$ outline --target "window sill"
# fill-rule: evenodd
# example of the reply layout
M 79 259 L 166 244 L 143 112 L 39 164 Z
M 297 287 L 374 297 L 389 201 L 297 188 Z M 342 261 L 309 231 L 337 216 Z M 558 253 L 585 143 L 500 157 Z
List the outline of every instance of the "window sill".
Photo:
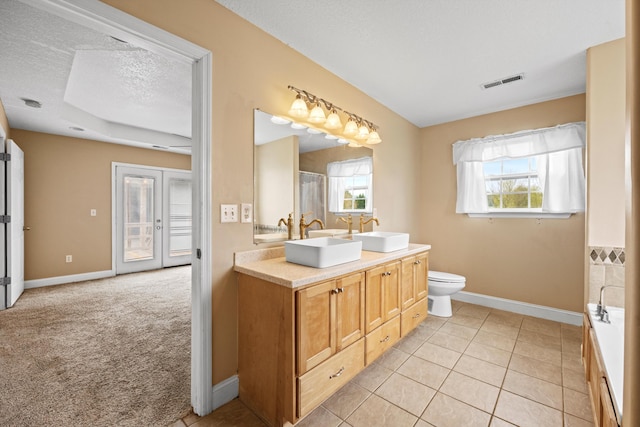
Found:
M 474 213 L 466 214 L 471 218 L 523 218 L 546 219 L 566 219 L 573 215 L 573 212 L 560 213 L 538 212 L 531 212 L 504 211 L 500 212 Z

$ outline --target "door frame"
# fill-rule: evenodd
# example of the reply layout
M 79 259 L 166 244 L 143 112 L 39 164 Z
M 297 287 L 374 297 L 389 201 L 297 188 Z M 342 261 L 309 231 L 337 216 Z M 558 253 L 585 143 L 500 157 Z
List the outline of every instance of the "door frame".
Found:
M 201 252 L 201 257 L 194 257 L 192 267 L 191 366 L 191 403 L 196 414 L 205 416 L 214 409 L 212 378 L 212 263 L 212 175 L 211 171 L 212 103 L 212 53 L 208 50 L 108 5 L 94 0 L 19 0 L 25 3 L 81 25 L 92 28 L 133 43 L 155 53 L 192 65 L 192 176 L 193 234 L 192 249 L 194 253 Z

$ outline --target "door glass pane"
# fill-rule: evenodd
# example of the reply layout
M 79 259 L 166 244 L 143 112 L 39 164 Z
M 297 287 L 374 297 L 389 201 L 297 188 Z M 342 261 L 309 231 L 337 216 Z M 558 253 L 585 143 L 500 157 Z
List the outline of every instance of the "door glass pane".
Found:
M 129 176 L 125 176 L 124 181 L 124 262 L 147 260 L 154 258 L 154 192 L 155 180 L 149 177 Z
M 191 255 L 192 216 L 191 207 L 191 180 L 169 179 L 169 257 Z

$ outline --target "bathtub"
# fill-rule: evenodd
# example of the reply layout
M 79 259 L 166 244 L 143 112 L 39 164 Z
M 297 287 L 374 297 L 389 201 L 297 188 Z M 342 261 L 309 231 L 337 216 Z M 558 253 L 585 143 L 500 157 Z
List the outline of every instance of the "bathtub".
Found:
M 609 386 L 613 401 L 619 414 L 623 415 L 623 382 L 624 360 L 624 309 L 613 307 L 605 307 L 609 314 L 610 325 L 601 321 L 596 315 L 596 304 L 588 304 L 588 309 L 591 323 L 595 333 L 607 377 L 610 383 Z

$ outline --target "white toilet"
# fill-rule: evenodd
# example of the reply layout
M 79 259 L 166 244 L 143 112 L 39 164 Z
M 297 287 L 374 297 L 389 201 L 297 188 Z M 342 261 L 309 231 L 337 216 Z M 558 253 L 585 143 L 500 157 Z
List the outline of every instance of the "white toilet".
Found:
M 452 317 L 451 299 L 451 295 L 461 290 L 465 287 L 466 277 L 450 273 L 428 270 L 428 313 L 440 317 Z

